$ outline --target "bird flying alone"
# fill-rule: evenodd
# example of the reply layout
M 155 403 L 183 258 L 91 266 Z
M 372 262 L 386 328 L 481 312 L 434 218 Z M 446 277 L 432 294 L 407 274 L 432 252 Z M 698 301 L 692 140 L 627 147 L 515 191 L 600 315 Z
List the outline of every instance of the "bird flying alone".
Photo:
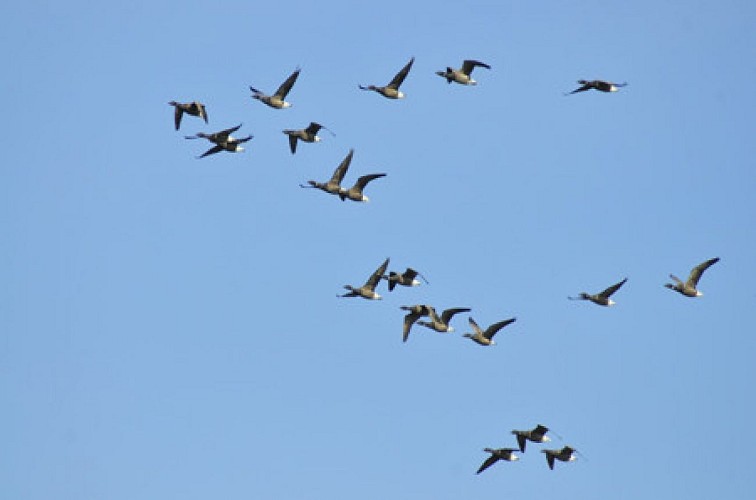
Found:
M 609 298 L 613 294 L 627 281 L 627 277 L 621 281 L 596 294 L 590 294 L 582 292 L 576 297 L 567 297 L 571 300 L 587 300 L 602 306 L 611 306 L 615 304 L 615 302 Z
M 628 82 L 616 83 L 600 80 L 577 80 L 581 87 L 580 87 L 564 95 L 569 95 L 593 89 L 603 92 L 615 92 L 619 90 L 619 88 L 626 86 Z
M 287 135 L 288 137 L 291 153 L 295 154 L 298 140 L 309 143 L 320 142 L 321 138 L 316 135 L 321 128 L 329 131 L 333 136 L 335 134 L 319 123 L 311 122 L 305 129 L 293 130 L 283 130 L 283 133 Z
M 721 260 L 717 257 L 708 260 L 700 264 L 692 269 L 686 282 L 683 282 L 673 274 L 668 275 L 676 283 L 666 283 L 664 286 L 688 297 L 698 297 L 704 294 L 697 289 L 697 285 L 703 273 L 711 266 Z
M 436 74 L 446 79 L 448 84 L 454 82 L 465 85 L 475 85 L 478 83 L 470 76 L 475 67 L 482 67 L 487 69 L 491 69 L 489 65 L 479 61 L 473 60 L 464 60 L 461 68 L 455 70 L 448 66 L 445 71 L 437 71 Z
M 400 99 L 405 97 L 405 94 L 398 89 L 408 74 L 414 62 L 414 57 L 412 57 L 408 63 L 402 68 L 386 86 L 366 85 L 368 86 L 358 85 L 361 90 L 368 90 L 377 92 L 387 98 L 394 99 Z
M 512 318 L 495 323 L 490 325 L 484 332 L 470 316 L 468 320 L 474 332 L 473 334 L 465 333 L 463 336 L 472 340 L 482 346 L 490 346 L 495 345 L 495 341 L 493 339 L 494 335 L 502 328 L 516 321 L 516 318 Z
M 248 87 L 253 93 L 252 98 L 260 101 L 273 108 L 280 109 L 291 107 L 291 103 L 284 101 L 287 95 L 293 86 L 301 70 L 300 68 L 297 68 L 279 87 L 274 94 L 269 96 L 257 89 L 251 86 Z
M 221 151 L 236 152 L 245 151 L 241 144 L 252 139 L 253 135 L 238 139 L 231 136 L 231 134 L 239 129 L 242 125 L 240 125 L 214 133 L 208 134 L 200 132 L 193 136 L 185 136 L 186 139 L 190 139 L 205 138 L 216 145 L 208 150 L 197 158 L 203 158 Z
M 199 117 L 208 123 L 208 119 L 206 111 L 205 105 L 196 101 L 188 103 L 179 103 L 175 101 L 171 101 L 167 104 L 174 106 L 175 109 L 174 114 L 174 119 L 175 129 L 179 130 L 183 114 L 185 113 L 190 115 Z
M 358 288 L 348 285 L 343 286 L 349 292 L 338 297 L 360 297 L 372 300 L 379 300 L 383 298 L 375 291 L 376 286 L 380 280 L 380 278 L 385 272 L 389 262 L 389 258 L 388 257 L 368 279 L 365 284 Z
M 502 448 L 496 449 L 486 448 L 482 450 L 491 454 L 481 465 L 475 474 L 479 474 L 492 465 L 500 460 L 510 461 L 515 461 L 520 460 L 518 456 L 513 453 L 517 450 L 510 448 Z

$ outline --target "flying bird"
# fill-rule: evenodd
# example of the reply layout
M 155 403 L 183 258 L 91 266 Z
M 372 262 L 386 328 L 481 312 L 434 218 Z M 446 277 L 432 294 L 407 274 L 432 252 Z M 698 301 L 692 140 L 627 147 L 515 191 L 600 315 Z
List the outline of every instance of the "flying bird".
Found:
M 291 107 L 291 103 L 285 101 L 285 98 L 291 89 L 300 73 L 301 69 L 297 68 L 280 86 L 273 95 L 268 96 L 259 90 L 251 86 L 248 87 L 253 93 L 252 98 L 260 101 L 273 108 L 279 109 Z
M 240 125 L 214 133 L 208 134 L 200 132 L 193 136 L 185 136 L 186 139 L 192 139 L 203 138 L 208 140 L 216 145 L 197 158 L 202 158 L 222 151 L 237 152 L 245 151 L 241 144 L 252 139 L 253 135 L 238 139 L 231 136 L 231 134 L 239 129 L 242 125 Z
M 414 278 L 419 277 L 426 283 L 428 283 L 424 276 L 423 276 L 417 271 L 408 267 L 404 273 L 390 272 L 388 276 L 383 276 L 382 278 L 387 280 L 389 291 L 393 291 L 396 285 L 409 286 L 419 286 L 421 282 Z
M 288 137 L 290 148 L 292 154 L 296 153 L 297 141 L 299 140 L 310 143 L 314 142 L 318 142 L 322 139 L 316 135 L 321 128 L 329 131 L 332 135 L 336 135 L 321 124 L 312 121 L 305 129 L 295 130 L 283 130 L 283 133 L 287 135 Z
M 546 427 L 539 424 L 534 429 L 528 430 L 513 430 L 512 432 L 516 437 L 520 451 L 524 453 L 526 448 L 526 444 L 527 440 L 538 443 L 542 443 L 551 441 L 550 437 L 545 434 L 550 430 Z
M 382 173 L 378 173 L 376 174 L 372 174 L 361 176 L 352 187 L 348 189 L 342 188 L 339 194 L 341 200 L 349 199 L 353 201 L 362 202 L 369 202 L 369 197 L 363 194 L 363 190 L 370 181 L 384 177 L 388 174 Z
M 496 449 L 486 448 L 482 450 L 491 454 L 482 464 L 475 474 L 479 474 L 486 469 L 495 463 L 500 460 L 511 461 L 515 461 L 520 460 L 518 456 L 513 453 L 517 450 L 510 448 L 502 448 Z
M 410 311 L 405 315 L 403 325 L 403 342 L 407 341 L 412 326 L 421 316 L 429 316 L 433 308 L 427 305 L 414 305 L 412 306 L 400 306 L 401 310 Z
M 495 323 L 491 325 L 484 331 L 477 324 L 472 317 L 469 317 L 469 322 L 474 331 L 474 334 L 466 333 L 463 336 L 472 340 L 482 346 L 490 346 L 495 345 L 495 342 L 492 337 L 502 328 L 516 321 L 516 318 L 512 318 Z
M 403 92 L 399 91 L 399 87 L 403 82 L 410 70 L 414 61 L 414 57 L 412 57 L 408 63 L 396 74 L 389 84 L 382 86 L 366 85 L 368 86 L 358 85 L 361 90 L 372 90 L 388 98 L 395 99 L 400 99 L 405 96 Z
M 478 83 L 473 79 L 471 77 L 471 73 L 475 67 L 482 67 L 487 69 L 491 69 L 489 65 L 479 61 L 473 60 L 464 60 L 461 68 L 456 70 L 448 66 L 445 71 L 437 71 L 436 74 L 446 79 L 448 84 L 454 82 L 465 85 L 475 85 Z
M 202 118 L 208 124 L 208 120 L 205 105 L 196 101 L 188 103 L 179 103 L 175 101 L 170 101 L 168 104 L 175 107 L 174 117 L 175 129 L 179 130 L 182 118 L 184 113 Z
M 673 274 L 668 275 L 676 282 L 673 284 L 667 283 L 663 286 L 676 291 L 688 297 L 698 297 L 704 295 L 696 287 L 703 273 L 711 266 L 721 260 L 717 257 L 708 260 L 700 264 L 692 269 L 686 282 L 683 282 Z
M 385 272 L 389 262 L 389 257 L 379 267 L 368 279 L 365 284 L 358 288 L 356 288 L 350 285 L 345 285 L 344 288 L 350 292 L 339 296 L 340 297 L 356 297 L 358 296 L 366 299 L 375 300 L 379 300 L 383 297 L 377 293 L 375 291 L 376 286 L 380 280 L 380 278 Z
M 615 92 L 619 90 L 619 88 L 626 86 L 628 82 L 620 83 L 616 83 L 600 80 L 577 80 L 581 87 L 563 95 L 569 95 L 593 89 L 603 92 Z
M 418 324 L 434 330 L 440 333 L 450 333 L 454 331 L 454 328 L 449 324 L 453 316 L 459 313 L 472 311 L 470 308 L 452 308 L 444 310 L 439 317 L 434 308 L 431 308 L 429 316 L 430 316 L 430 322 L 418 321 Z
M 565 446 L 561 449 L 545 449 L 540 451 L 545 453 L 547 461 L 549 468 L 553 470 L 554 464 L 555 459 L 564 462 L 573 461 L 576 459 L 575 454 L 576 450 L 568 446 Z
M 567 297 L 571 300 L 588 300 L 598 305 L 605 306 L 611 306 L 616 303 L 609 297 L 621 287 L 627 281 L 627 277 L 621 281 L 607 288 L 601 292 L 596 294 L 590 294 L 582 292 L 576 297 Z
M 334 195 L 340 195 L 342 189 L 340 184 L 348 169 L 353 157 L 354 151 L 352 148 L 335 170 L 330 180 L 325 183 L 309 180 L 307 185 L 299 185 L 303 188 L 316 188 Z

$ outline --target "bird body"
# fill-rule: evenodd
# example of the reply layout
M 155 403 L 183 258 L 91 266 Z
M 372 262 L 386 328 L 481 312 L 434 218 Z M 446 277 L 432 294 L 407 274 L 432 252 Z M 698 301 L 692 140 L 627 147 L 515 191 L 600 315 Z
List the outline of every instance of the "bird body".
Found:
M 717 257 L 706 261 L 693 268 L 686 282 L 683 282 L 674 275 L 670 274 L 670 278 L 675 282 L 674 284 L 668 283 L 664 285 L 666 287 L 688 297 L 698 297 L 704 294 L 697 289 L 697 285 L 704 271 L 714 264 L 721 260 Z
M 388 282 L 389 291 L 393 291 L 396 285 L 409 286 L 418 286 L 422 283 L 415 277 L 421 277 L 427 284 L 427 280 L 417 271 L 408 267 L 404 273 L 390 272 L 388 276 L 383 276 L 382 278 L 387 280 Z
M 306 129 L 292 130 L 283 130 L 283 133 L 288 136 L 291 153 L 295 154 L 298 140 L 309 143 L 320 142 L 321 138 L 315 134 L 322 128 L 326 128 L 322 125 L 315 122 L 311 122 Z
M 366 85 L 368 86 L 358 85 L 361 90 L 368 90 L 377 92 L 387 98 L 394 99 L 400 99 L 405 97 L 405 94 L 398 89 L 408 74 L 414 62 L 414 57 L 412 57 L 410 61 L 402 68 L 386 86 Z
M 287 108 L 291 107 L 291 103 L 284 100 L 293 86 L 297 79 L 301 70 L 298 67 L 279 87 L 274 94 L 270 96 L 251 86 L 248 87 L 253 93 L 252 98 L 260 101 L 272 108 L 279 109 Z
M 464 85 L 475 85 L 478 83 L 470 76 L 475 67 L 483 67 L 490 70 L 490 66 L 479 61 L 471 60 L 464 60 L 461 68 L 455 70 L 450 67 L 446 67 L 446 71 L 437 71 L 436 74 L 446 79 L 449 84 L 453 82 Z
M 208 124 L 208 120 L 205 105 L 196 101 L 188 103 L 179 103 L 175 101 L 171 101 L 167 104 L 175 106 L 174 117 L 175 130 L 179 130 L 182 119 L 184 113 L 202 118 Z
M 565 462 L 572 461 L 576 460 L 575 454 L 576 450 L 568 446 L 565 446 L 561 449 L 545 449 L 540 451 L 546 454 L 547 463 L 550 469 L 554 468 L 555 459 L 561 461 Z
M 518 456 L 513 453 L 517 450 L 510 448 L 502 448 L 496 449 L 486 448 L 482 450 L 491 454 L 481 465 L 475 474 L 479 474 L 492 465 L 500 460 L 510 461 L 515 461 L 520 460 Z
M 516 437 L 520 451 L 524 453 L 526 448 L 527 440 L 538 443 L 542 443 L 551 441 L 550 437 L 545 434 L 550 430 L 546 427 L 539 424 L 534 429 L 528 430 L 513 430 L 512 432 Z
M 369 182 L 375 179 L 384 177 L 388 174 L 382 173 L 372 174 L 361 176 L 353 186 L 347 189 L 342 188 L 338 195 L 342 201 L 348 199 L 359 202 L 369 202 L 369 198 L 363 192 L 363 190 Z
M 371 300 L 379 300 L 383 298 L 375 291 L 376 286 L 380 280 L 380 278 L 385 272 L 389 262 L 389 257 L 376 270 L 361 287 L 354 287 L 351 285 L 345 285 L 344 288 L 350 292 L 339 296 L 340 297 L 360 297 Z
M 490 346 L 495 345 L 495 342 L 492 337 L 502 328 L 516 321 L 516 318 L 512 318 L 495 323 L 490 325 L 484 332 L 470 316 L 468 320 L 474 332 L 473 334 L 465 333 L 463 336 L 472 340 L 482 346 Z
M 618 289 L 622 287 L 627 280 L 627 277 L 621 281 L 596 294 L 590 294 L 582 292 L 576 297 L 567 297 L 572 300 L 587 300 L 602 306 L 609 306 L 616 305 L 614 301 L 610 299 L 610 296 L 615 293 Z
M 601 80 L 579 80 L 577 82 L 582 86 L 564 95 L 573 94 L 593 89 L 603 92 L 615 92 L 619 90 L 619 88 L 626 86 L 626 82 L 620 84 Z

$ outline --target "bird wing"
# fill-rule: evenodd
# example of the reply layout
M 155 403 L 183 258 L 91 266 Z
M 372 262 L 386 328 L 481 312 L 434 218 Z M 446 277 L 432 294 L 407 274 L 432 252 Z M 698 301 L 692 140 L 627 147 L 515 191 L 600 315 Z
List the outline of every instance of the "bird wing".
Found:
M 177 105 L 176 104 L 174 114 L 175 130 L 179 130 L 182 118 L 183 112 L 183 110 Z
M 478 66 L 483 67 L 490 70 L 490 66 L 486 64 L 479 61 L 473 60 L 463 60 L 463 64 L 461 69 L 463 73 L 469 76 L 473 69 Z
M 229 135 L 237 131 L 243 124 L 239 124 L 238 126 L 223 130 L 219 132 L 210 135 L 214 138 L 209 140 L 216 141 L 225 141 L 228 139 Z
M 301 70 L 302 69 L 297 68 L 286 80 L 277 90 L 274 95 L 282 99 L 286 96 L 291 89 L 295 82 Z
M 482 335 L 483 333 L 481 329 L 477 323 L 476 323 L 472 317 L 469 317 L 468 320 L 475 333 L 478 334 Z
M 208 123 L 208 116 L 206 111 L 206 107 L 202 103 L 196 102 L 195 103 L 195 104 L 197 108 L 199 116 L 206 122 L 204 123 Z
M 451 308 L 443 311 L 441 317 L 442 322 L 448 325 L 454 315 L 463 312 L 468 312 L 472 310 L 469 308 Z
M 520 451 L 523 453 L 525 452 L 527 439 L 524 435 L 517 433 L 516 436 Z
M 687 286 L 691 286 L 695 288 L 704 271 L 714 264 L 721 260 L 717 257 L 706 261 L 693 268 L 686 284 Z
M 412 66 L 414 61 L 414 57 L 412 57 L 410 61 L 398 72 L 387 86 L 396 89 L 401 85 L 409 72 Z
M 291 153 L 294 154 L 296 150 L 298 140 L 297 136 L 293 135 L 288 135 L 288 137 Z
M 384 274 L 388 266 L 390 258 L 387 258 L 383 263 L 369 278 L 366 282 L 364 286 L 371 288 L 369 289 L 374 289 Z
M 546 453 L 547 462 L 550 469 L 553 470 L 554 466 L 554 455 L 550 454 L 551 453 Z
M 480 473 L 495 463 L 499 460 L 498 456 L 494 454 L 490 454 L 492 455 L 485 460 L 477 471 L 476 474 Z
M 349 153 L 339 165 L 335 171 L 331 179 L 332 183 L 340 184 L 342 181 L 348 169 L 353 157 L 354 150 L 350 149 Z
M 222 146 L 218 145 L 215 146 L 208 150 L 200 156 L 197 158 L 203 158 L 210 155 L 220 152 L 223 148 Z
M 610 297 L 613 293 L 615 293 L 618 289 L 622 287 L 627 280 L 627 277 L 620 282 L 613 285 L 607 288 L 603 291 L 598 294 L 600 296 L 606 298 Z
M 371 174 L 359 177 L 354 187 L 358 188 L 360 190 L 364 189 L 367 184 L 373 180 L 379 178 L 384 177 L 388 174 L 382 173 L 377 174 Z
M 488 327 L 482 335 L 490 340 L 499 330 L 508 325 L 516 321 L 516 318 L 509 318 L 511 319 L 504 320 L 493 324 Z
M 404 317 L 403 330 L 403 341 L 406 342 L 408 338 L 410 330 L 413 324 L 423 315 L 423 311 L 414 311 L 409 313 Z
M 305 130 L 306 133 L 314 136 L 323 126 L 315 122 L 311 122 L 307 128 Z
M 593 82 L 589 82 L 584 80 L 579 80 L 578 83 L 580 83 L 582 86 L 568 93 L 568 95 L 589 90 L 593 88 L 594 86 Z

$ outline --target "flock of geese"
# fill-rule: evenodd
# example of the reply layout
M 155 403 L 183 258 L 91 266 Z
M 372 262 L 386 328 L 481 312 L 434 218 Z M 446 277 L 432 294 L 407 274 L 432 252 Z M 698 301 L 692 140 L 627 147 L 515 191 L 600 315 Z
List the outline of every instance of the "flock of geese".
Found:
M 392 271 L 386 274 L 391 259 L 387 258 L 361 286 L 343 285 L 347 292 L 337 296 L 343 298 L 359 297 L 370 300 L 378 300 L 383 297 L 375 290 L 381 281 L 386 281 L 390 292 L 397 286 L 414 287 L 428 281 L 417 270 L 408 267 L 403 273 Z M 330 179 L 324 182 L 310 180 L 299 187 L 318 189 L 346 201 L 366 202 L 370 200 L 363 192 L 368 184 L 374 180 L 385 177 L 387 173 L 374 173 L 360 176 L 350 188 L 341 185 L 352 161 L 355 150 L 351 149 L 336 168 Z M 449 333 L 455 331 L 450 323 L 455 315 L 471 311 L 468 307 L 447 308 L 439 314 L 434 307 L 426 304 L 399 306 L 405 312 L 401 339 L 407 343 L 412 326 L 417 324 L 440 333 Z M 476 473 L 480 473 L 499 461 L 515 461 L 520 459 L 514 452 L 524 453 L 527 441 L 538 443 L 549 442 L 548 428 L 540 424 L 530 430 L 513 430 L 519 448 L 484 448 L 490 455 L 480 466 Z M 236 139 L 231 135 L 241 128 L 242 124 L 213 133 L 200 132 L 185 139 L 207 139 L 213 146 L 197 158 L 202 158 L 222 151 L 233 152 L 245 151 L 242 145 L 252 139 L 252 135 Z M 693 268 L 685 282 L 670 273 L 673 282 L 663 285 L 687 297 L 698 297 L 702 295 L 697 286 L 702 275 L 709 267 L 718 262 L 720 258 L 711 258 Z M 284 109 L 292 106 L 286 99 L 300 73 L 299 67 L 270 96 L 250 85 L 251 97 L 274 109 Z M 401 99 L 405 97 L 400 88 L 415 62 L 413 56 L 386 85 L 357 85 L 360 90 L 375 92 L 388 99 Z M 497 343 L 492 339 L 500 330 L 516 321 L 514 317 L 495 322 L 483 330 L 471 316 L 467 320 L 473 332 L 462 334 L 481 346 L 492 346 Z M 477 85 L 471 74 L 476 67 L 491 69 L 488 64 L 475 60 L 464 60 L 459 70 L 449 67 L 436 73 L 450 84 Z M 317 122 L 311 122 L 306 128 L 282 130 L 288 138 L 291 153 L 295 155 L 298 142 L 314 143 L 320 141 L 319 130 L 331 131 Z M 170 101 L 169 105 L 174 107 L 174 126 L 179 131 L 184 114 L 197 117 L 208 123 L 207 106 L 197 101 L 185 103 Z M 601 306 L 611 306 L 616 303 L 610 298 L 629 280 L 625 278 L 600 292 L 592 294 L 584 292 L 567 299 L 588 301 Z M 563 95 L 569 95 L 591 90 L 603 92 L 615 92 L 628 84 L 597 80 L 577 80 L 580 87 Z M 575 460 L 577 452 L 575 448 L 565 446 L 560 449 L 542 449 L 550 469 L 554 468 L 555 461 L 569 462 Z

